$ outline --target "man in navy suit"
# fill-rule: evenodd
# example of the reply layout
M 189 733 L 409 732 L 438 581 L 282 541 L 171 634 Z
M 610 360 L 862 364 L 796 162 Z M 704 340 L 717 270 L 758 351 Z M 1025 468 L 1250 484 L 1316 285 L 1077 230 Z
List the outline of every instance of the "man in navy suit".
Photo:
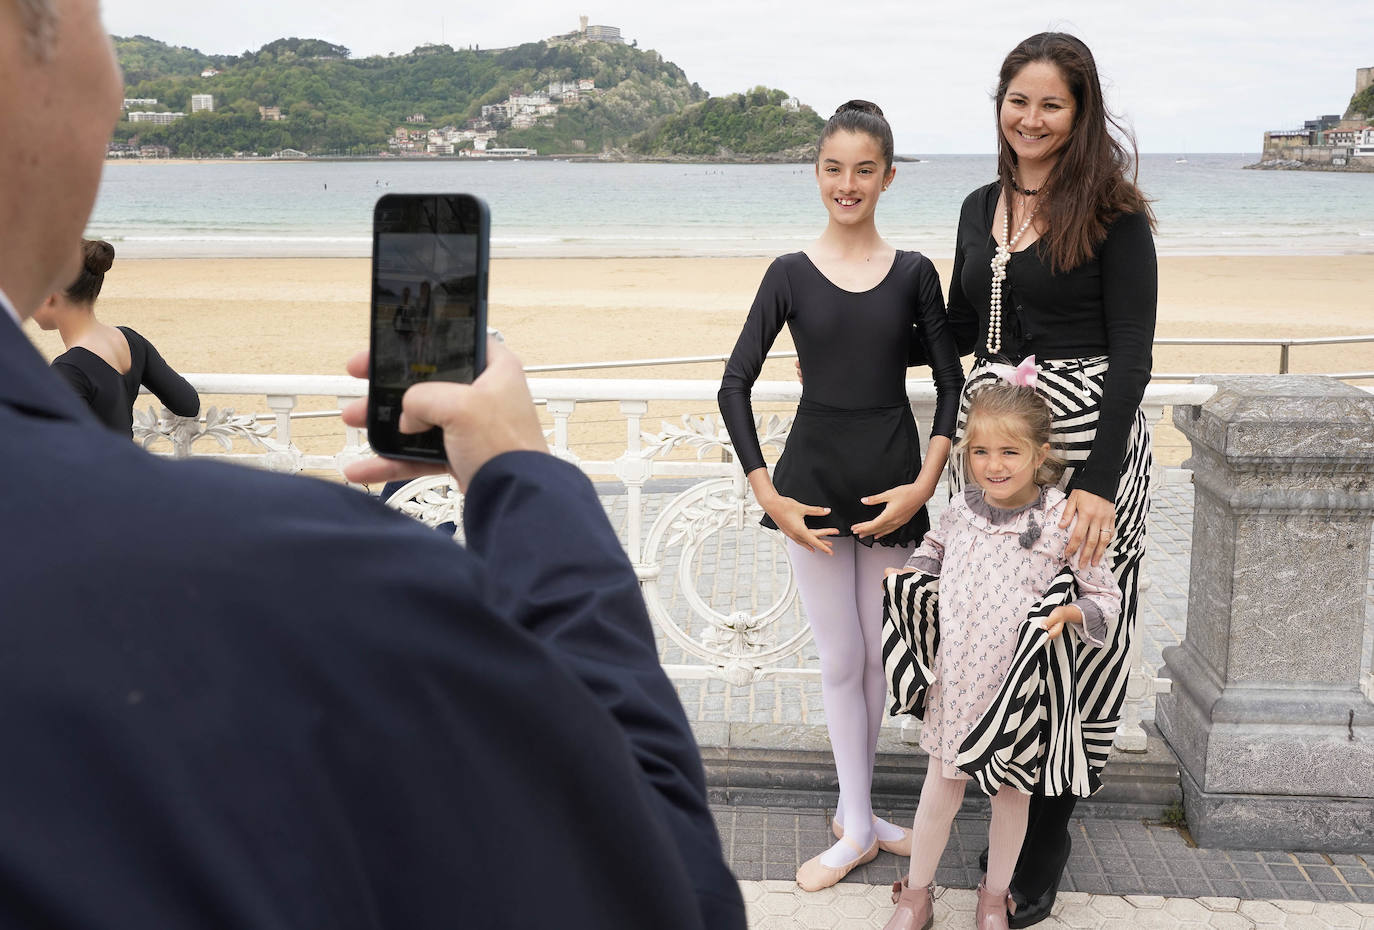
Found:
M 743 928 L 738 888 L 723 862 L 692 734 L 657 657 L 635 577 L 585 476 L 547 454 L 518 360 L 493 344 L 489 370 L 472 386 L 428 384 L 405 399 L 405 426 L 443 426 L 453 471 L 466 493 L 466 551 L 347 487 L 218 465 L 158 460 L 101 427 L 32 349 L 17 323 L 71 277 L 123 86 L 93 0 L 0 0 L 0 548 L 0 925 L 69 928 Z M 351 478 L 375 481 L 417 473 L 399 463 L 376 460 L 356 465 Z

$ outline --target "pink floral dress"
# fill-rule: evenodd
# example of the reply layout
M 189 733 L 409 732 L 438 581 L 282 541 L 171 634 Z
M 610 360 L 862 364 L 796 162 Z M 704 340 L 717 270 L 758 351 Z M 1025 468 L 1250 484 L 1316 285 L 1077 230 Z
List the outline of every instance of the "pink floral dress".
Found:
M 1095 567 L 1079 566 L 1064 557 L 1070 531 L 1058 529 L 1066 503 L 1065 495 L 1055 487 L 1043 487 L 1037 500 L 1020 509 L 1007 510 L 988 505 L 978 487 L 970 487 L 954 498 L 909 560 L 906 567 L 940 576 L 939 603 L 940 640 L 934 670 L 936 678 L 928 690 L 920 746 L 941 763 L 943 777 L 965 779 L 970 777 L 953 765 L 960 746 L 989 706 L 1006 677 L 1011 664 L 1019 625 L 1065 564 L 1073 571 L 1081 596 L 1072 603 L 1084 611 L 1085 624 L 1072 626 L 1090 646 L 1101 646 L 1108 628 L 1120 614 L 1121 594 L 1107 560 Z

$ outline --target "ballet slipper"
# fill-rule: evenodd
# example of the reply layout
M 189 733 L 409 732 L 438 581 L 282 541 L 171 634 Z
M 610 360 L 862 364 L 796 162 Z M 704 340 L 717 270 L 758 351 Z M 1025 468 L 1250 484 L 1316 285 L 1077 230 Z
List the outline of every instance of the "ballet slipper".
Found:
M 893 840 L 884 840 L 879 837 L 878 844 L 880 850 L 900 856 L 909 858 L 911 854 L 913 833 L 910 828 L 898 827 L 902 832 L 901 838 Z M 832 832 L 837 839 L 843 839 L 844 829 L 836 818 L 831 818 Z M 876 824 L 879 819 L 875 814 L 872 821 Z
M 843 866 L 837 867 L 826 866 L 821 861 L 821 854 L 811 858 L 797 870 L 796 883 L 805 891 L 818 891 L 836 884 L 858 866 L 872 861 L 878 855 L 878 843 L 876 838 L 867 850 L 861 849 L 852 839 L 846 838 L 841 840 L 859 853 L 858 857 Z

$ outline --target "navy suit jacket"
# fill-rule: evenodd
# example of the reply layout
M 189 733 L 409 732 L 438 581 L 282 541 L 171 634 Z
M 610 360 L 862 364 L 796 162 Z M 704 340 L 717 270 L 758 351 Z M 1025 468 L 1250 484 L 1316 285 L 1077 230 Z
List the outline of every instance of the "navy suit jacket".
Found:
M 708 810 L 700 757 L 675 692 L 661 670 L 637 581 L 588 480 L 576 469 L 542 453 L 507 453 L 479 471 L 465 500 L 466 550 L 348 487 L 231 466 L 159 459 L 103 428 L 0 312 L 0 913 L 0 927 L 104 928 L 743 928 L 743 907 Z

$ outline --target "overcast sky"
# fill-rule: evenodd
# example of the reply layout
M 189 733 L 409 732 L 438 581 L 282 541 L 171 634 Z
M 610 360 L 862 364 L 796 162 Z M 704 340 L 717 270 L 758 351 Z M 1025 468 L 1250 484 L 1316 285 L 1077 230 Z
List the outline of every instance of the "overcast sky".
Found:
M 898 151 L 914 154 L 992 152 L 993 134 L 989 97 L 1001 59 L 1019 39 L 1050 28 L 1076 33 L 1094 50 L 1112 107 L 1134 127 L 1142 152 L 1259 152 L 1265 129 L 1292 128 L 1317 115 L 1342 112 L 1354 90 L 1355 68 L 1374 66 L 1374 1 L 1346 0 L 1297 3 L 1292 0 L 1067 0 L 1054 4 L 992 0 L 934 3 L 911 0 L 701 0 L 695 3 L 611 0 L 569 6 L 546 0 L 499 0 L 495 2 L 308 0 L 104 0 L 105 25 L 113 35 L 143 35 L 210 53 L 239 54 L 284 36 L 319 38 L 349 47 L 355 56 L 406 52 L 426 42 L 502 47 L 574 30 L 584 12 L 593 24 L 619 26 L 626 39 L 660 52 L 715 96 L 763 85 L 785 89 L 826 116 L 843 100 L 860 96 L 880 103 L 894 127 Z

